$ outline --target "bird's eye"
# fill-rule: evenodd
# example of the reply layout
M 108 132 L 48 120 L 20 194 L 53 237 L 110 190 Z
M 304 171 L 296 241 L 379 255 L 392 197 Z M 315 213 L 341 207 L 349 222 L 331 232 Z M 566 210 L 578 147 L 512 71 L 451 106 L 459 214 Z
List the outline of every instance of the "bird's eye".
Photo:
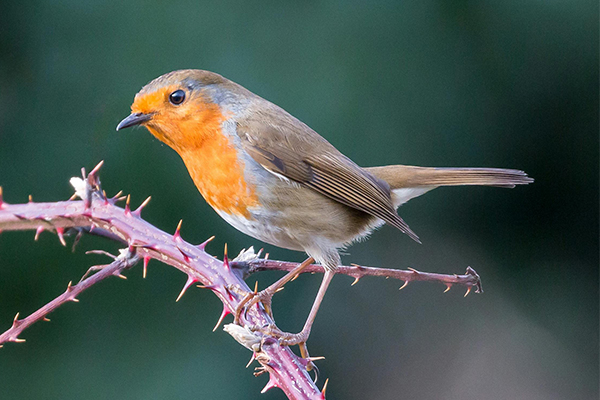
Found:
M 177 90 L 175 91 L 169 95 L 169 100 L 172 104 L 177 105 L 181 104 L 185 99 L 185 92 L 182 90 Z

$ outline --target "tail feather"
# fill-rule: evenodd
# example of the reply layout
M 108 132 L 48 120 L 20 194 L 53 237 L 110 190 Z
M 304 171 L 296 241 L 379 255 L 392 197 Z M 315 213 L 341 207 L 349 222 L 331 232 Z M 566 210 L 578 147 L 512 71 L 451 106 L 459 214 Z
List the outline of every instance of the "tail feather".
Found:
M 396 189 L 425 187 L 430 188 L 441 186 L 478 185 L 512 188 L 518 185 L 525 185 L 535 181 L 524 172 L 519 170 L 492 168 L 433 168 L 398 165 L 388 166 L 364 168 L 369 172 L 375 176 L 387 182 L 392 190 Z

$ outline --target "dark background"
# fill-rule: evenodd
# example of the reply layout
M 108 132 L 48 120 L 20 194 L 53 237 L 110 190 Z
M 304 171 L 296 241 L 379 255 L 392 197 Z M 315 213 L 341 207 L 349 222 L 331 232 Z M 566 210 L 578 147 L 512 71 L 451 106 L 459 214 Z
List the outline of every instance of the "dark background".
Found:
M 309 345 L 312 354 L 328 357 L 319 363 L 323 378 L 330 378 L 328 399 L 598 399 L 598 3 L 593 1 L 506 1 L 330 2 L 67 1 L 25 1 L 2 2 L 0 13 L 0 180 L 7 202 L 56 201 L 70 197 L 69 178 L 105 159 L 101 178 L 109 195 L 121 189 L 132 194 L 134 206 L 152 194 L 145 219 L 170 232 L 183 217 L 183 238 L 196 243 L 216 234 L 208 250 L 219 257 L 226 241 L 232 253 L 259 242 L 236 231 L 215 214 L 197 192 L 178 156 L 142 129 L 114 132 L 115 125 L 128 114 L 133 95 L 152 78 L 178 68 L 200 68 L 218 72 L 292 112 L 361 165 L 489 166 L 523 169 L 536 179 L 535 185 L 508 190 L 489 188 L 439 189 L 401 207 L 400 213 L 424 242 L 419 246 L 394 229 L 385 226 L 368 241 L 351 247 L 343 262 L 461 274 L 469 264 L 482 276 L 485 293 L 463 298 L 463 287 L 442 295 L 443 284 L 414 283 L 398 293 L 399 282 L 369 278 L 350 288 L 351 278 L 336 276 L 316 321 Z M 23 334 L 28 342 L 0 349 L 0 398 L 7 399 L 280 399 L 281 391 L 258 394 L 268 378 L 254 378 L 245 365 L 251 354 L 221 330 L 211 332 L 221 310 L 217 299 L 207 291 L 190 290 L 178 304 L 174 302 L 186 276 L 152 260 L 147 280 L 142 280 L 140 266 L 127 273 L 129 280 L 110 279 L 80 296 L 81 303 L 69 303 Z M 60 246 L 55 235 L 44 233 L 36 244 L 32 232 L 4 232 L 0 237 L 0 331 L 10 326 L 14 313 L 28 314 L 61 293 L 69 280 L 78 280 L 91 264 L 107 262 L 105 257 L 83 255 L 86 249 L 101 248 L 115 251 L 116 245 L 96 238 L 84 238 L 76 253 Z M 281 327 L 294 332 L 302 327 L 321 278 L 304 275 L 275 297 L 275 315 Z M 305 255 L 266 246 L 272 258 L 300 261 Z M 280 275 L 273 273 L 258 276 L 262 288 Z

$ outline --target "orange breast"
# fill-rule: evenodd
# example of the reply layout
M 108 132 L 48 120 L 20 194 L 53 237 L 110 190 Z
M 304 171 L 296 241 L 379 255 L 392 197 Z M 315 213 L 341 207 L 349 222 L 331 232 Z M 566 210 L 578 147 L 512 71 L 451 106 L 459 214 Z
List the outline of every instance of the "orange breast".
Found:
M 237 152 L 228 138 L 222 134 L 218 134 L 206 139 L 202 146 L 187 152 L 180 153 L 195 184 L 207 202 L 218 211 L 250 218 L 249 207 L 258 205 L 258 200 L 253 187 L 249 187 L 244 178 L 244 167 L 242 161 L 238 159 Z
M 162 108 L 162 112 L 156 113 L 146 126 L 152 134 L 178 152 L 182 158 L 195 184 L 207 202 L 218 211 L 250 218 L 249 207 L 257 205 L 258 201 L 254 188 L 247 184 L 244 178 L 244 168 L 243 161 L 238 159 L 237 152 L 229 138 L 222 131 L 222 124 L 226 119 L 218 105 L 198 99 L 191 101 L 190 107 Z M 167 96 L 173 88 L 168 87 L 155 94 L 147 95 L 136 100 L 132 108 L 132 112 L 149 112 L 145 109 L 161 109 L 154 104 Z

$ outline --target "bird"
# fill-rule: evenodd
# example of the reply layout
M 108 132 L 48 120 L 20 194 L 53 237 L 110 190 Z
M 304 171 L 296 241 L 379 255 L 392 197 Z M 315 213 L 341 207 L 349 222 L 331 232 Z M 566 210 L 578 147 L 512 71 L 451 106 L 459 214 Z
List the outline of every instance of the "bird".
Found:
M 295 335 L 278 331 L 286 345 L 299 345 L 303 356 L 307 356 L 306 344 L 319 308 L 336 269 L 341 264 L 339 252 L 354 242 L 363 239 L 383 224 L 389 224 L 420 244 L 419 238 L 397 212 L 398 207 L 410 200 L 440 186 L 478 185 L 510 188 L 531 183 L 533 179 L 521 170 L 493 168 L 442 168 L 395 165 L 362 168 L 342 153 L 315 131 L 280 107 L 216 73 L 204 70 L 186 69 L 167 73 L 149 82 L 135 95 L 130 114 L 117 125 L 117 131 L 134 126 L 144 126 L 154 136 L 177 152 L 183 161 L 195 185 L 206 201 L 224 220 L 243 233 L 273 246 L 305 252 L 310 258 L 256 296 L 247 296 L 241 304 L 247 307 L 260 301 L 269 306 L 273 294 L 315 260 L 324 267 L 324 275 L 308 317 L 301 331 Z

